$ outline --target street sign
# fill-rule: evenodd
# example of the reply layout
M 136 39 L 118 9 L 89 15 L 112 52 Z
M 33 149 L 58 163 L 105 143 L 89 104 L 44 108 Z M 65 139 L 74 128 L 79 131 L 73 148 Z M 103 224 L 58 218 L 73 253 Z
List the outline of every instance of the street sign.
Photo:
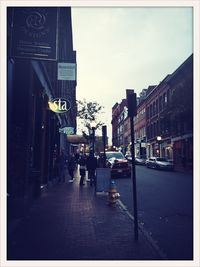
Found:
M 45 60 L 57 60 L 57 34 L 58 30 L 57 27 L 58 8 L 50 7 L 18 7 L 14 8 L 12 25 L 12 52 L 11 50 L 12 57 L 27 58 Z
M 76 64 L 74 63 L 58 63 L 58 80 L 64 80 L 75 81 L 76 79 Z
M 142 147 L 146 148 L 146 143 L 142 142 L 141 144 L 141 148 Z
M 73 127 L 62 127 L 64 128 L 59 128 L 59 133 L 61 133 L 69 135 L 73 135 L 75 132 Z
M 71 105 L 69 101 L 64 98 L 55 98 L 48 102 L 50 110 L 51 110 L 56 113 L 64 113 L 68 111 L 70 109 Z

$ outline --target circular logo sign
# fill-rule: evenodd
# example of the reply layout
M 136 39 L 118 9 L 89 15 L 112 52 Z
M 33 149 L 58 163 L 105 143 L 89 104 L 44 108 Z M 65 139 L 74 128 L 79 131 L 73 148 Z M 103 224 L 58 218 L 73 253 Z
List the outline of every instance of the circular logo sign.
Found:
M 26 19 L 26 23 L 28 28 L 31 28 L 37 30 L 42 30 L 44 27 L 45 21 L 46 23 L 46 19 L 45 15 L 39 12 L 37 12 L 35 11 L 31 13 Z
M 70 109 L 71 105 L 69 101 L 63 98 L 56 98 L 48 102 L 49 106 L 49 107 L 53 112 L 58 113 L 64 113 L 68 111 Z

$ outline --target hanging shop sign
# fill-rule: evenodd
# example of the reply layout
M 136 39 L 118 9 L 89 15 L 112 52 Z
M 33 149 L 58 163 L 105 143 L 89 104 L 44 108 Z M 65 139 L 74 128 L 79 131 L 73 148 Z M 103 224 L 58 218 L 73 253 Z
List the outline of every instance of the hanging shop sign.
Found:
M 67 112 L 70 109 L 71 105 L 69 101 L 63 98 L 56 98 L 48 102 L 50 110 L 51 110 L 56 113 L 63 113 Z
M 61 133 L 69 135 L 73 135 L 75 132 L 73 127 L 62 127 L 64 128 L 59 128 L 59 133 Z
M 64 80 L 75 81 L 76 79 L 76 64 L 74 63 L 58 63 L 58 80 Z
M 45 60 L 57 60 L 57 51 L 58 13 L 57 8 L 51 7 L 18 7 L 13 9 L 12 32 L 12 39 L 11 56 L 14 57 L 27 58 Z
M 142 142 L 141 145 L 141 147 L 146 148 L 146 146 L 147 146 L 145 142 Z

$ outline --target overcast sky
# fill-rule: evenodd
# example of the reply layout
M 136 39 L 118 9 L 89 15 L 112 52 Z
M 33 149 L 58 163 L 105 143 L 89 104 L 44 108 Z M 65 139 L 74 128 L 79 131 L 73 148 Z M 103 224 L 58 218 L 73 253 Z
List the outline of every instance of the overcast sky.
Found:
M 89 101 L 96 101 L 105 107 L 105 113 L 102 118 L 108 127 L 109 141 L 111 144 L 111 114 L 112 106 L 126 97 L 126 89 L 134 89 L 137 94 L 150 85 L 155 85 L 164 79 L 166 75 L 171 73 L 191 55 L 193 51 L 192 20 L 192 7 L 85 7 L 72 7 L 73 42 L 74 48 L 77 52 L 77 99 L 81 100 L 84 98 Z

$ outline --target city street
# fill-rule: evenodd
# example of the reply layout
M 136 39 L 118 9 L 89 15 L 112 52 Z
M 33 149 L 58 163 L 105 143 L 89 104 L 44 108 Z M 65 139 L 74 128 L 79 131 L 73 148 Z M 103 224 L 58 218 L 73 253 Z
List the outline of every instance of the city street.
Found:
M 198 85 L 193 79 L 198 72 L 196 65 L 198 58 L 195 49 L 194 40 L 199 38 L 198 28 L 193 26 L 199 23 L 196 15 L 200 7 L 195 3 L 180 5 L 173 3 L 169 8 L 159 4 L 138 6 L 134 1 L 124 6 L 117 3 L 86 6 L 73 5 L 62 6 L 20 5 L 9 5 L 7 0 L 2 0 L 0 4 L 1 16 L 3 21 L 0 25 L 6 25 L 6 34 L 1 35 L 7 44 L 2 51 L 2 67 L 6 69 L 1 79 L 3 87 L 1 99 L 2 115 L 2 145 L 1 192 L 3 208 L 0 216 L 5 219 L 1 228 L 3 254 L 0 263 L 12 260 L 123 260 L 168 261 L 197 261 L 199 241 L 198 215 L 195 211 L 199 195 L 196 191 L 198 174 L 193 175 L 197 153 L 193 148 L 199 147 L 198 141 L 193 136 L 194 132 L 199 126 L 194 115 L 199 104 L 196 96 Z M 132 180 L 130 167 L 132 159 L 138 164 L 134 168 L 136 175 Z
M 192 259 L 193 233 L 193 187 L 192 174 L 177 172 L 157 171 L 159 170 L 149 169 L 144 166 L 136 166 L 137 191 L 138 207 L 138 218 L 139 222 L 153 239 L 163 253 L 166 255 L 167 259 L 174 260 L 186 260 Z M 120 200 L 126 206 L 128 211 L 133 215 L 132 181 L 128 178 L 120 178 L 116 180 L 117 188 L 121 196 Z

